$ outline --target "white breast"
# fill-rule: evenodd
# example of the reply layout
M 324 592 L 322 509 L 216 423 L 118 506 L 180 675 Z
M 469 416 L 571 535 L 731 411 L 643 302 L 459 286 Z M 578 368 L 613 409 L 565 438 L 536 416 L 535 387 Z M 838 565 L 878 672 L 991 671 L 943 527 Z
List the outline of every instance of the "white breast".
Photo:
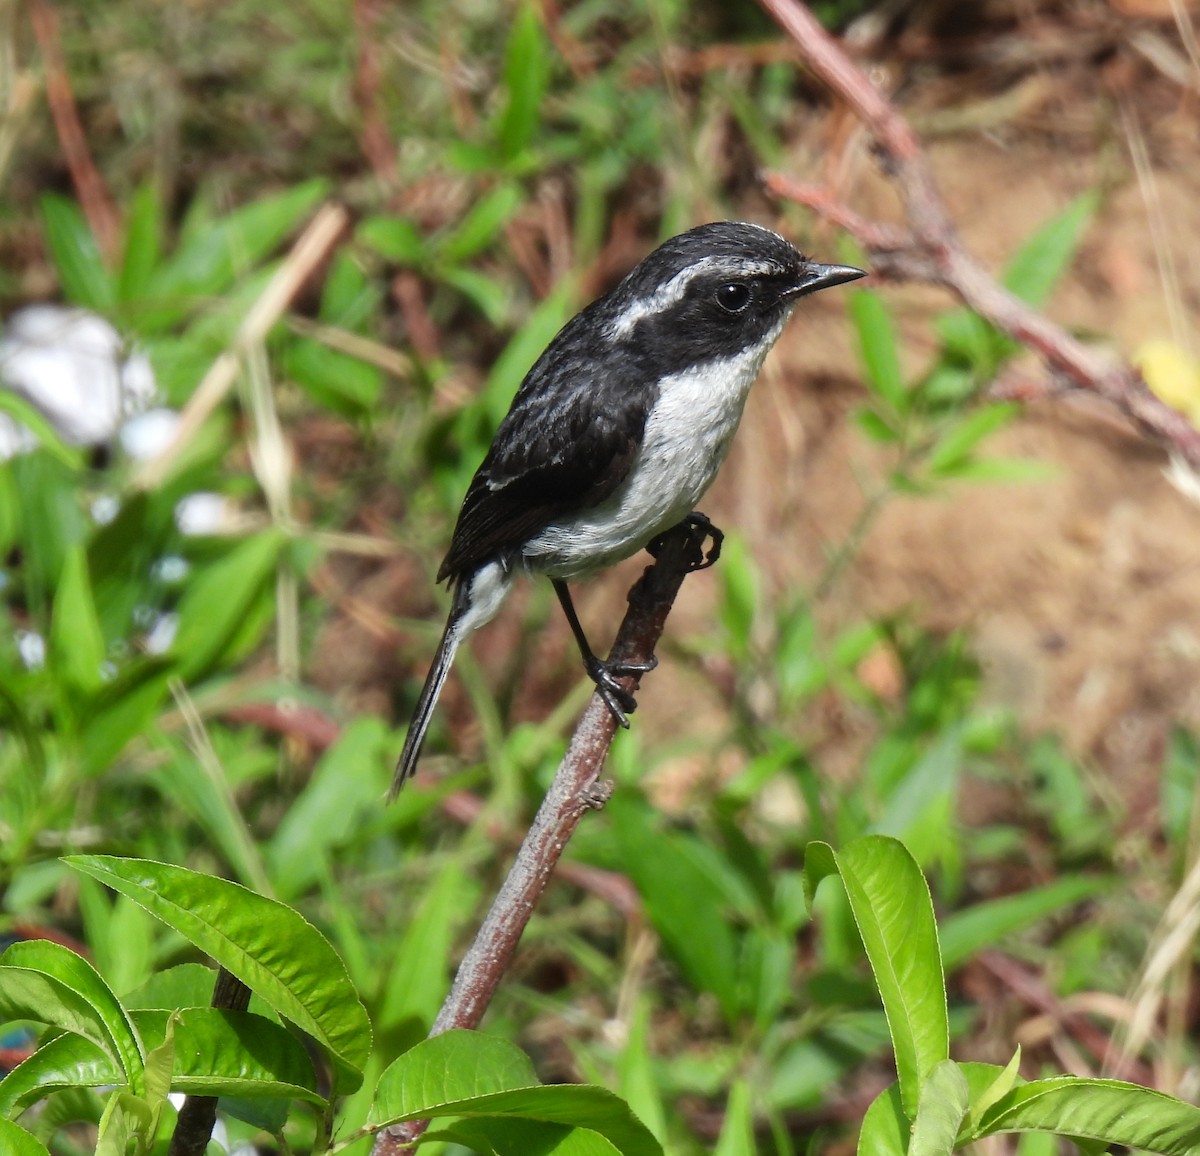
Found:
M 647 418 L 643 443 L 627 478 L 607 500 L 593 508 L 550 524 L 526 544 L 522 552 L 525 567 L 558 578 L 573 578 L 628 557 L 691 512 L 716 475 L 739 424 L 748 392 L 785 319 L 754 349 L 668 377 L 660 383 L 659 399 Z

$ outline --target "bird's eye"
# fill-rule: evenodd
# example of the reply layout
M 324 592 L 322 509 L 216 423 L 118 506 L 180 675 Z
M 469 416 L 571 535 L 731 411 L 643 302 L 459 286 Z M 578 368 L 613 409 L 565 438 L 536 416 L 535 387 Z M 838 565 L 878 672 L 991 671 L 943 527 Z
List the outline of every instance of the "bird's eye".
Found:
M 716 292 L 716 299 L 719 306 L 728 313 L 735 314 L 743 312 L 749 305 L 751 298 L 750 290 L 746 285 L 739 283 L 729 283 L 719 287 Z

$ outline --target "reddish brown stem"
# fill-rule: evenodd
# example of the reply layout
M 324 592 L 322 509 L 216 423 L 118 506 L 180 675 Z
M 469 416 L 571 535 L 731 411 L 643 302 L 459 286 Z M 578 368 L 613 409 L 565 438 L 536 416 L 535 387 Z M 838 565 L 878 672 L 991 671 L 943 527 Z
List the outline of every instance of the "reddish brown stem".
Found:
M 429 1034 L 435 1035 L 454 1028 L 477 1028 L 496 991 L 530 917 L 581 818 L 589 810 L 604 805 L 612 786 L 598 780 L 616 729 L 614 717 L 598 695 L 593 695 L 543 802 L 502 887 L 459 968 L 451 990 Z M 684 580 L 700 561 L 705 531 L 684 523 L 663 537 L 654 562 L 630 591 L 629 606 L 609 658 L 624 663 L 648 661 L 653 655 L 673 603 Z M 413 1142 L 425 1128 L 427 1121 L 412 1121 L 391 1126 L 377 1134 L 371 1156 L 395 1156 Z M 620 680 L 632 692 L 637 689 L 641 676 L 634 674 Z
M 47 98 L 63 154 L 82 209 L 105 261 L 111 266 L 116 259 L 120 237 L 120 217 L 101 176 L 92 159 L 79 116 L 62 51 L 57 14 L 49 0 L 30 0 L 29 15 L 45 68 Z

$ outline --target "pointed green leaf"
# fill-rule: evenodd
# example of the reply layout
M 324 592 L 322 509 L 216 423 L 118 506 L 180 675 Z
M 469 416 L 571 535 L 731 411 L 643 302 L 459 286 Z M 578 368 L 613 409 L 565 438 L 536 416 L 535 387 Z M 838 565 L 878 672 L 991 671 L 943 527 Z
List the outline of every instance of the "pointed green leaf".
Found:
M 125 1079 L 136 1089 L 141 1089 L 144 1061 L 140 1042 L 129 1018 L 113 993 L 86 960 L 60 945 L 47 940 L 32 940 L 15 943 L 5 952 L 0 970 L 0 1019 L 31 1019 L 81 1035 L 105 1051 L 121 1068 Z
M 67 445 L 58 430 L 40 410 L 24 397 L 7 389 L 0 389 L 0 413 L 7 414 L 33 433 L 40 445 L 59 463 L 69 471 L 78 473 L 85 463 L 83 450 Z
M 171 258 L 158 266 L 145 288 L 145 298 L 159 303 L 152 315 L 147 310 L 143 323 L 153 330 L 161 330 L 207 302 L 229 291 L 244 275 L 265 260 L 326 195 L 327 182 L 312 180 L 240 207 L 218 219 L 207 222 L 203 227 L 185 231 L 181 245 Z
M 94 236 L 82 212 L 74 202 L 53 193 L 41 197 L 40 205 L 46 240 L 52 256 L 64 295 L 74 304 L 102 313 L 110 313 L 117 301 L 113 280 L 105 264 Z
M 968 1111 L 969 1093 L 967 1081 L 958 1065 L 953 1060 L 945 1060 L 936 1066 L 921 1088 L 918 1110 L 913 1126 L 908 1156 L 951 1156 L 960 1129 Z
M 372 1041 L 367 1014 L 337 954 L 327 940 L 296 911 L 233 883 L 163 863 L 107 856 L 68 856 L 65 861 L 126 895 L 190 940 L 264 999 L 268 1005 L 318 1040 L 332 1055 L 336 1069 L 335 1086 L 340 1093 L 357 1088 Z
M 135 305 L 126 311 L 127 318 L 136 328 L 138 320 L 137 303 L 142 296 L 161 258 L 163 209 L 162 200 L 157 184 L 153 181 L 146 181 L 134 192 L 126 221 L 124 252 L 118 279 L 117 295 L 123 305 Z
M 16 1116 L 31 1104 L 58 1090 L 75 1087 L 103 1087 L 123 1084 L 125 1078 L 120 1066 L 101 1046 L 77 1034 L 66 1032 L 40 1046 L 35 1053 L 12 1069 L 0 1082 L 0 1117 Z
M 1194 1156 L 1200 1148 L 1200 1108 L 1156 1091 L 1115 1080 L 1068 1077 L 1032 1081 L 1015 1088 L 1003 1098 L 981 1119 L 977 1136 L 1016 1131 L 1048 1131 L 1170 1156 Z
M 892 1037 L 903 1104 L 910 1119 L 916 1117 L 920 1088 L 936 1066 L 949 1057 L 948 1012 L 932 902 L 928 886 L 914 859 L 898 840 L 874 835 L 856 839 L 839 853 L 819 842 L 806 847 L 806 886 L 811 890 L 830 869 L 831 858 L 842 881 L 879 990 Z
M 86 554 L 82 546 L 74 546 L 69 550 L 54 598 L 50 635 L 50 650 L 56 674 L 79 695 L 87 697 L 101 686 L 103 665 L 106 655 L 104 641 L 97 615 L 90 582 Z
M 510 1116 L 596 1131 L 627 1156 L 661 1156 L 662 1148 L 623 1101 L 606 1090 L 588 1085 L 539 1085 L 528 1058 L 511 1043 L 474 1032 L 453 1030 L 420 1043 L 393 1063 L 381 1076 L 367 1121 L 374 1129 L 401 1120 L 457 1116 Z
M 1092 218 L 1098 205 L 1098 196 L 1092 191 L 1077 198 L 1072 204 L 1041 227 L 1021 248 L 1006 268 L 1003 279 L 1004 285 L 1017 296 L 1033 306 L 1041 306 L 1068 268 L 1077 250 L 1084 230 Z
M 496 128 L 496 134 L 504 159 L 513 161 L 533 143 L 539 120 L 539 110 L 549 76 L 549 53 L 537 8 L 534 4 L 525 2 L 518 8 L 506 49 L 504 78 L 507 100 Z
M 46 1147 L 26 1130 L 8 1120 L 0 1119 L 0 1149 L 8 1156 L 50 1156 Z
M 127 1093 L 118 1093 L 109 1097 L 99 1127 L 95 1156 L 127 1156 L 130 1143 L 137 1136 L 144 1151 L 151 1139 L 154 1119 L 152 1110 L 144 1098 Z
M 190 582 L 179 606 L 179 624 L 171 652 L 178 657 L 180 675 L 186 681 L 194 680 L 209 669 L 229 646 L 272 577 L 285 538 L 275 530 L 256 534 L 240 544 L 225 557 L 207 567 Z
M 428 246 L 419 230 L 407 219 L 391 216 L 367 217 L 360 223 L 355 232 L 355 239 L 386 259 L 402 265 L 415 266 L 423 264 L 428 256 Z
M 983 440 L 1012 421 L 1020 411 L 1020 407 L 1013 403 L 1000 403 L 981 407 L 962 417 L 957 418 L 936 444 L 928 458 L 929 467 L 935 474 L 964 461 L 974 452 Z
M 857 1156 L 907 1156 L 911 1125 L 904 1111 L 898 1083 L 894 1083 L 878 1095 L 867 1110 L 861 1126 L 857 1148 Z
M 938 928 L 944 967 L 948 970 L 957 966 L 984 948 L 998 946 L 1009 935 L 1100 893 L 1109 891 L 1113 885 L 1111 875 L 1064 875 L 1047 885 L 993 900 L 984 901 L 946 917 Z
M 973 1137 L 976 1133 L 979 1123 L 996 1103 L 1010 1092 L 1016 1085 L 1019 1079 L 1019 1068 L 1022 1049 L 1018 1046 L 1012 1058 L 1003 1069 L 998 1071 L 982 1091 L 972 1096 L 968 1119 L 968 1131 Z M 973 1074 L 969 1067 L 967 1071 L 968 1080 L 976 1086 L 972 1078 Z
M 174 1023 L 174 1063 L 169 1089 L 189 1094 L 237 1097 L 241 1098 L 274 1097 L 301 1099 L 321 1107 L 327 1102 L 317 1091 L 313 1065 L 301 1042 L 285 1028 L 266 1017 L 249 1012 L 203 1007 L 174 1011 L 144 1010 L 133 1014 L 148 1048 L 163 1045 L 169 1024 Z
M 744 1079 L 738 1079 L 731 1088 L 727 1102 L 724 1117 L 714 1156 L 755 1156 L 758 1150 L 754 1137 L 754 1120 L 749 1086 Z
M 881 297 L 871 291 L 859 290 L 850 293 L 850 313 L 856 327 L 867 386 L 897 413 L 904 413 L 908 407 L 908 397 L 899 360 L 896 341 L 889 312 Z
M 498 1117 L 461 1118 L 448 1127 L 425 1133 L 423 1141 L 437 1140 L 460 1145 L 478 1153 L 493 1153 L 498 1156 L 619 1156 L 620 1150 L 604 1137 L 591 1130 L 525 1119 Z
M 516 182 L 506 182 L 498 185 L 478 199 L 464 218 L 438 245 L 439 258 L 452 267 L 476 256 L 494 242 L 503 227 L 522 202 L 523 194 Z

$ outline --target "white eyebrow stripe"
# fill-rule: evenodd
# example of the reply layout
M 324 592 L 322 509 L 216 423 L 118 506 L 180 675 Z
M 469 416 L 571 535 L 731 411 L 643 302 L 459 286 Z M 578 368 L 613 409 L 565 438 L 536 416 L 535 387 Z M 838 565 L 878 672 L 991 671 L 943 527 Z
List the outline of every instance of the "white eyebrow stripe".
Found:
M 710 256 L 696 262 L 682 270 L 648 296 L 635 300 L 616 317 L 609 327 L 609 336 L 618 339 L 627 336 L 642 319 L 666 311 L 683 299 L 692 280 L 705 273 L 726 273 L 730 278 L 772 274 L 780 271 L 779 263 L 769 261 L 752 261 L 742 257 Z

